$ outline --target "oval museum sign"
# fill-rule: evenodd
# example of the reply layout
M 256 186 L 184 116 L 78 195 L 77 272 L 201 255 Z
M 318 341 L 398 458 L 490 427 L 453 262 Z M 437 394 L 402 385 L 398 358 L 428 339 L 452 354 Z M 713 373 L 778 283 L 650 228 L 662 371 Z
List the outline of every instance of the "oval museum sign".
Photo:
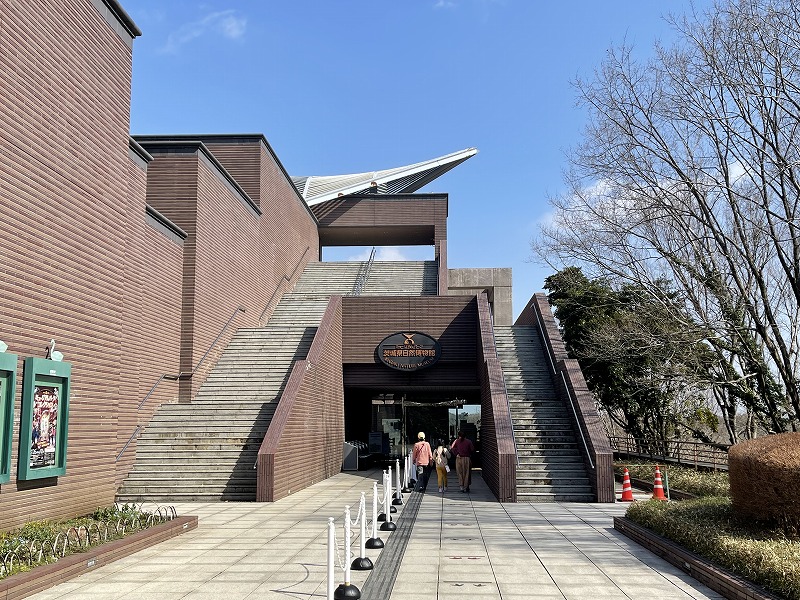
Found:
M 441 356 L 441 347 L 438 341 L 426 334 L 419 332 L 400 332 L 388 336 L 380 342 L 377 348 L 377 354 L 380 361 L 391 368 L 404 371 L 414 371 L 431 366 L 437 362 Z

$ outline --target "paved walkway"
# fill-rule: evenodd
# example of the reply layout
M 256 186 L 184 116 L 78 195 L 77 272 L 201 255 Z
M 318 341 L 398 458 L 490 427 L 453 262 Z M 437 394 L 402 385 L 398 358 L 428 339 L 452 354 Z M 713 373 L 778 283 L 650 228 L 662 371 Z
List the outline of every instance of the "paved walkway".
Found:
M 376 562 L 375 581 L 389 569 L 398 569 L 391 594 L 363 600 L 500 599 L 504 600 L 543 599 L 595 600 L 599 598 L 642 599 L 719 599 L 718 595 L 612 529 L 612 516 L 624 514 L 626 504 L 498 504 L 477 473 L 469 494 L 460 493 L 457 486 L 443 495 L 436 492 L 434 476 L 425 495 L 406 495 L 406 505 L 399 510 L 400 526 L 395 533 L 378 532 L 388 547 L 367 553 Z M 326 520 L 333 515 L 340 527 L 345 503 L 357 510 L 361 490 L 366 492 L 370 511 L 372 483 L 380 472 L 343 473 L 280 501 L 268 504 L 244 503 L 176 504 L 177 513 L 198 515 L 198 528 L 31 597 L 37 600 L 133 600 L 233 600 L 326 598 Z M 380 560 L 381 553 L 390 558 L 392 545 L 402 541 L 409 544 L 396 560 Z M 352 583 L 365 590 L 370 571 L 353 571 Z M 408 536 L 410 518 L 420 499 L 418 515 Z

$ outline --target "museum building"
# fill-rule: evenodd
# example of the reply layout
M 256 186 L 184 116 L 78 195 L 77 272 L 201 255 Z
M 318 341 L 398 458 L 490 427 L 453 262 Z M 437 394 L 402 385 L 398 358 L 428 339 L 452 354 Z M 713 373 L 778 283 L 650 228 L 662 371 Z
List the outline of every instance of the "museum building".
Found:
M 447 262 L 448 195 L 418 190 L 478 152 L 468 149 L 407 166 L 340 176 L 290 177 L 262 134 L 130 136 L 131 55 L 139 29 L 116 0 L 28 1 L 4 4 L 0 28 L 0 407 L 0 532 L 31 520 L 82 515 L 115 501 L 277 500 L 342 471 L 344 455 L 356 447 L 364 462 L 403 456 L 421 428 L 433 439 L 450 439 L 459 428 L 473 436 L 483 477 L 499 501 L 614 501 L 611 448 L 576 361 L 568 358 L 545 297 L 535 295 L 512 324 L 511 269 L 448 269 Z M 324 247 L 419 245 L 433 247 L 433 261 L 324 262 Z

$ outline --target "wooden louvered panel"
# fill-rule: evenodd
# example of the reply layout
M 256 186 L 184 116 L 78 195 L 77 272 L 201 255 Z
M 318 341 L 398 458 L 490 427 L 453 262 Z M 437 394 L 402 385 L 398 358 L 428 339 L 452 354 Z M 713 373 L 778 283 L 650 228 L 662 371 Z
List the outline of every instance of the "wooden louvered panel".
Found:
M 5 4 L 0 34 L 0 87 L 5 95 L 0 106 L 0 254 L 0 336 L 18 356 L 43 356 L 44 348 L 52 337 L 73 368 L 67 474 L 53 481 L 16 482 L 19 410 L 15 422 L 11 480 L 0 489 L 0 531 L 30 519 L 74 515 L 114 501 L 113 451 L 116 444 L 116 414 L 121 384 L 130 389 L 131 380 L 121 383 L 125 233 L 128 211 L 128 143 L 131 52 L 90 2 L 66 1 L 55 5 Z M 21 380 L 15 397 L 19 404 Z
M 343 305 L 344 363 L 375 364 L 375 349 L 382 339 L 391 334 L 402 331 L 420 331 L 438 339 L 443 348 L 440 363 L 457 362 L 475 363 L 477 355 L 477 325 L 476 298 L 464 296 L 419 296 L 415 297 L 345 297 Z

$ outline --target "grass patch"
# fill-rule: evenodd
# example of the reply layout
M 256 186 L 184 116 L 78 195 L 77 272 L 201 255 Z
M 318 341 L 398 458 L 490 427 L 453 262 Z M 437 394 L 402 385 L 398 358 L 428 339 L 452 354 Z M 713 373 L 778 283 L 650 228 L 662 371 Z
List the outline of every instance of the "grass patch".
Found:
M 730 496 L 730 486 L 727 471 L 710 471 L 700 470 L 690 467 L 675 465 L 666 465 L 662 463 L 639 461 L 628 463 L 621 461 L 615 461 L 614 466 L 615 474 L 622 475 L 625 467 L 629 469 L 630 477 L 650 482 L 654 481 L 655 467 L 657 463 L 660 467 L 663 479 L 666 472 L 670 489 L 680 490 L 700 497 L 723 496 Z
M 783 530 L 765 528 L 751 521 L 744 522 L 737 520 L 733 513 L 729 497 L 708 497 L 670 503 L 651 501 L 634 503 L 628 508 L 626 516 L 633 521 L 729 570 L 790 600 L 800 600 L 800 538 L 788 536 Z
M 81 552 L 145 529 L 171 519 L 175 516 L 174 510 L 161 509 L 157 512 L 147 512 L 139 509 L 134 505 L 124 505 L 98 509 L 92 514 L 72 519 L 59 521 L 48 520 L 29 523 L 17 530 L 0 534 L 0 580 L 16 573 L 28 571 L 40 565 L 54 562 L 65 556 Z

